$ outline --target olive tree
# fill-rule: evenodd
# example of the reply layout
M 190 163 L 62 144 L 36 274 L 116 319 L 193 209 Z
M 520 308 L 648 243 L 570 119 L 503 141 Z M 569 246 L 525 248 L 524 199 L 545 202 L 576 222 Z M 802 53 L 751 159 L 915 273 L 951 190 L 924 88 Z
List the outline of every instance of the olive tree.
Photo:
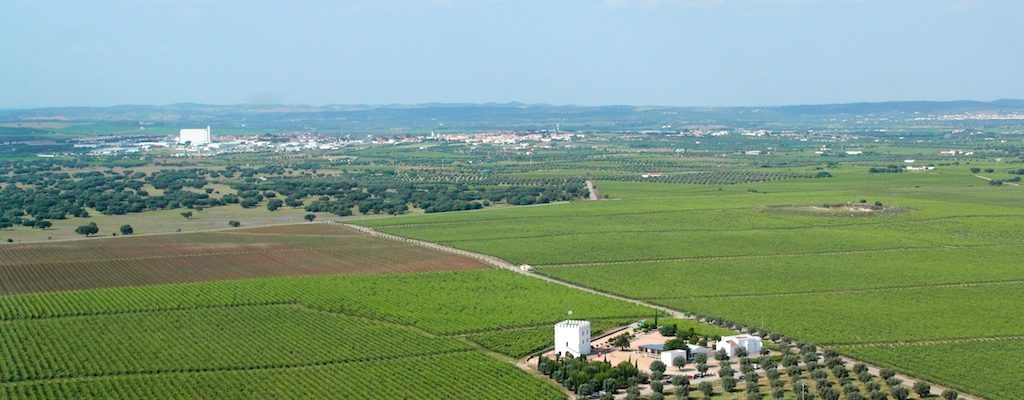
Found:
M 918 381 L 913 384 L 913 391 L 923 398 L 929 396 L 931 388 L 930 384 L 924 381 Z

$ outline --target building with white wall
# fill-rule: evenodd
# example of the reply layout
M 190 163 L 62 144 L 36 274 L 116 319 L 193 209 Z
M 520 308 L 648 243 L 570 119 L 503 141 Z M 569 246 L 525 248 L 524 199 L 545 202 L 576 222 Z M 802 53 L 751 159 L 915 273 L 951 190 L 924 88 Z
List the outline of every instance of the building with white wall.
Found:
M 742 348 L 746 349 L 747 353 L 752 356 L 759 354 L 761 350 L 762 344 L 761 338 L 751 335 L 745 335 L 727 336 L 723 337 L 717 342 L 715 347 L 717 351 L 725 349 L 726 354 L 730 357 L 735 357 L 738 349 Z
M 660 359 L 666 366 L 670 367 L 674 366 L 674 360 L 677 358 L 683 358 L 684 360 L 688 360 L 687 354 L 687 350 L 667 350 L 660 353 Z
M 555 325 L 555 352 L 564 355 L 571 354 L 575 357 L 590 354 L 591 348 L 591 334 L 590 330 L 591 326 L 589 321 L 573 320 L 566 320 Z
M 688 360 L 693 361 L 700 354 L 706 354 L 710 359 L 712 355 L 710 349 L 706 347 L 692 344 L 687 344 L 688 349 L 687 350 L 687 354 Z
M 177 141 L 179 144 L 183 144 L 187 142 L 194 146 L 207 144 L 211 143 L 211 129 L 209 125 L 204 129 L 181 129 L 179 132 L 179 136 Z

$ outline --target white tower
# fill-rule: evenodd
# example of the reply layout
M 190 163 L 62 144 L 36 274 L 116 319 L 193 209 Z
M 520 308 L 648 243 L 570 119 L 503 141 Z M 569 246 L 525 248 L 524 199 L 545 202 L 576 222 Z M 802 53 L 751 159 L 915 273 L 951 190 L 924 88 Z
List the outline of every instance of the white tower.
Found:
M 555 352 L 564 355 L 571 354 L 575 357 L 589 354 L 591 350 L 590 322 L 578 320 L 566 320 L 555 325 Z

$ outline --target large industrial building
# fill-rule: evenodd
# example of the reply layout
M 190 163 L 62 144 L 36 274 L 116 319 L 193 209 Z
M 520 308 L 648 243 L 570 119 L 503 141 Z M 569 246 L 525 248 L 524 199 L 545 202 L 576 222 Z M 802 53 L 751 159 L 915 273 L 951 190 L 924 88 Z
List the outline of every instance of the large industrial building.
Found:
M 591 334 L 590 330 L 591 326 L 589 321 L 573 320 L 566 320 L 555 325 L 555 352 L 564 355 L 572 354 L 575 357 L 590 354 L 591 350 Z
M 180 144 L 189 143 L 193 146 L 203 145 L 211 143 L 211 129 L 209 125 L 204 129 L 182 129 L 179 131 L 178 142 Z

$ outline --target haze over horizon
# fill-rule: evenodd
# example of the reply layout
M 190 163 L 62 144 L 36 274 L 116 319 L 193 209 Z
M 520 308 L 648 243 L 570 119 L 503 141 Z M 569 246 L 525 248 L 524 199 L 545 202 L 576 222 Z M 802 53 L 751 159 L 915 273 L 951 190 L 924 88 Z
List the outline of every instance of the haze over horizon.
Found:
M 192 103 L 213 104 L 391 104 L 520 102 L 530 104 L 708 106 L 760 106 L 914 100 L 990 100 L 1024 97 L 1024 27 L 1024 4 L 1005 0 L 981 1 L 957 0 L 918 1 L 712 0 L 503 1 L 415 0 L 393 1 L 302 1 L 280 6 L 233 1 L 159 0 L 80 3 L 12 1 L 0 6 L 5 19 L 0 30 L 0 108 Z

